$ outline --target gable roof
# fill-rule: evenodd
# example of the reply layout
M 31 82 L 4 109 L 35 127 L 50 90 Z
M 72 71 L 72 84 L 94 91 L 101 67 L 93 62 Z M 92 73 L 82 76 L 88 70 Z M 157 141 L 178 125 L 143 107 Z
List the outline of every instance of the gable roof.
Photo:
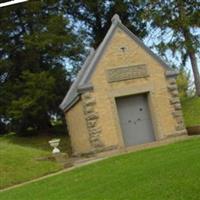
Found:
M 76 79 L 72 85 L 69 91 L 65 97 L 60 105 L 61 109 L 66 111 L 72 107 L 79 99 L 80 98 L 79 94 L 80 94 L 79 90 L 91 89 L 92 86 L 90 82 L 91 75 L 92 75 L 94 71 L 96 66 L 109 42 L 114 34 L 116 29 L 119 28 L 122 30 L 130 37 L 141 47 L 150 55 L 161 64 L 162 67 L 167 71 L 167 70 L 171 71 L 171 68 L 158 56 L 149 49 L 139 38 L 130 31 L 127 27 L 122 24 L 120 19 L 118 15 L 116 13 L 112 18 L 112 24 L 107 33 L 105 37 L 97 49 L 95 54 L 93 48 L 91 51 L 80 71 Z

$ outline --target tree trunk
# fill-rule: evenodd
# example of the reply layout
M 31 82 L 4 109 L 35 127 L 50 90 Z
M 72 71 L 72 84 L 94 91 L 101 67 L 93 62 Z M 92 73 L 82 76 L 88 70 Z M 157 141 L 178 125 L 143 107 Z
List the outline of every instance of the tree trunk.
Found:
M 187 53 L 190 59 L 191 64 L 193 72 L 194 77 L 194 81 L 196 90 L 196 95 L 199 96 L 200 96 L 200 77 L 198 68 L 197 64 L 197 60 L 195 55 L 195 51 L 196 53 L 193 43 L 195 42 L 192 39 L 191 32 L 190 34 L 190 29 L 188 24 L 183 23 L 181 26 L 182 32 L 185 39 L 185 44 Z M 177 3 L 179 11 L 181 21 L 184 22 L 188 21 L 186 20 L 187 18 L 184 3 L 184 1 L 180 0 L 178 0 Z
M 194 81 L 196 90 L 196 95 L 199 96 L 200 96 L 200 77 L 198 68 L 197 64 L 197 60 L 195 54 L 195 50 L 193 46 L 193 44 L 189 30 L 186 28 L 183 29 L 183 34 L 185 38 L 186 44 L 186 50 L 190 59 L 191 64 L 193 72 L 194 77 Z
M 189 52 L 189 56 L 191 63 L 194 76 L 194 81 L 196 89 L 196 92 L 197 96 L 200 96 L 200 77 L 198 68 L 197 64 L 197 60 L 195 54 L 196 53 Z

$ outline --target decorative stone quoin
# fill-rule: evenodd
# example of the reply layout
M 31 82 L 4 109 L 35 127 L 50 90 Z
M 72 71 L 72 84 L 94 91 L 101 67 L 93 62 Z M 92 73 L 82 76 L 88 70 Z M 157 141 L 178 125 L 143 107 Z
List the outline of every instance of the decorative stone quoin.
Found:
M 95 112 L 95 107 L 96 101 L 94 97 L 93 98 L 91 92 L 87 92 L 83 94 L 82 93 L 83 106 L 85 117 L 85 118 L 87 125 L 89 136 L 89 140 L 92 147 L 96 150 L 98 150 L 98 148 L 102 148 L 103 146 L 103 145 L 100 139 L 101 129 L 98 125 L 98 120 L 99 116 L 97 112 Z
M 176 134 L 180 134 L 180 135 L 188 133 L 187 132 L 185 128 L 183 118 L 181 104 L 178 95 L 178 89 L 176 84 L 176 80 L 175 76 L 169 76 L 167 79 L 168 84 L 168 88 L 170 95 L 170 100 L 169 100 L 172 106 L 172 114 L 175 119 L 177 124 L 176 125 Z

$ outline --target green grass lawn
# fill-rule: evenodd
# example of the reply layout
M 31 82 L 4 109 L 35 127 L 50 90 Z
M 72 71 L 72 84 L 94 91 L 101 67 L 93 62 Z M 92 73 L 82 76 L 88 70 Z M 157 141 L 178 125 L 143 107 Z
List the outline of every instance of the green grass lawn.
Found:
M 184 117 L 185 123 L 187 127 L 191 126 L 200 125 L 200 97 L 197 97 L 193 98 L 189 98 L 182 101 L 182 105 Z
M 0 199 L 3 200 L 58 200 L 111 200 L 182 200 L 199 200 L 200 194 L 200 138 L 194 138 L 189 140 L 184 141 L 156 148 L 148 149 L 142 151 L 119 156 L 111 158 L 86 166 L 78 168 L 72 171 L 68 172 L 36 182 L 29 184 L 25 186 L 0 193 Z
M 4 188 L 12 185 L 36 178 L 62 169 L 62 166 L 50 160 L 44 161 L 39 161 L 38 158 L 49 156 L 51 150 L 48 141 L 54 137 L 59 137 L 61 140 L 60 148 L 62 152 L 66 152 L 71 153 L 69 138 L 65 135 L 56 133 L 60 131 L 55 131 L 53 135 L 45 134 L 36 136 L 22 137 L 17 137 L 14 133 L 6 136 L 0 137 L 0 188 Z M 124 179 L 123 178 L 127 176 L 126 173 L 118 179 L 115 177 L 120 171 L 124 172 L 133 166 L 134 173 L 139 172 L 137 167 L 139 165 L 135 154 L 131 154 L 126 156 L 113 159 L 99 164 L 103 167 L 97 167 L 97 164 L 72 172 L 65 174 L 66 180 L 61 180 L 61 184 L 67 185 L 68 188 L 62 188 L 57 192 L 61 193 L 66 192 L 70 196 L 74 190 L 77 194 L 71 199 L 76 199 L 78 194 L 75 187 L 76 183 L 76 173 L 79 174 L 77 180 L 80 180 L 85 172 L 85 176 L 82 181 L 88 183 L 84 186 L 81 179 L 80 183 L 76 187 L 81 188 L 80 195 L 84 192 L 89 200 L 91 195 L 84 191 L 84 187 L 92 187 L 96 191 L 106 189 L 110 195 L 115 195 L 109 192 L 112 188 L 111 184 L 115 185 L 116 180 L 116 186 L 115 188 L 117 191 L 117 187 L 124 187 L 117 184 Z M 200 125 L 200 98 L 196 98 L 185 99 L 182 103 L 183 110 L 186 126 Z M 157 152 L 161 155 L 165 149 L 171 148 L 175 149 L 174 145 L 162 148 L 159 150 L 149 150 L 149 152 L 138 153 L 143 160 L 143 154 L 150 154 L 149 159 L 154 155 L 150 152 Z M 120 161 L 118 166 L 120 169 L 113 167 L 107 169 L 106 166 L 111 162 L 117 162 Z M 102 186 L 97 180 L 105 181 L 109 188 Z M 188 142 L 186 144 L 198 144 L 199 140 Z M 54 178 L 49 182 L 45 183 L 49 188 L 49 184 L 54 184 Z M 114 180 L 106 180 L 104 176 L 105 175 L 111 178 L 116 179 Z M 130 166 L 123 160 L 130 159 Z M 186 143 L 185 142 L 176 148 L 182 148 Z M 89 170 L 93 171 L 93 169 L 98 171 L 97 172 L 90 174 Z M 113 176 L 108 174 L 110 171 L 114 172 Z M 61 177 L 57 176 L 55 181 L 63 178 Z M 30 186 L 31 190 L 35 188 L 34 184 Z M 135 179 L 140 179 L 143 175 L 139 177 L 134 176 Z M 92 185 L 97 183 L 99 189 Z M 185 150 L 180 153 L 184 157 Z M 66 195 L 61 198 L 66 199 Z M 167 163 L 172 161 L 166 160 Z M 105 162 L 105 170 L 103 166 Z M 160 184 L 163 184 L 163 179 Z M 23 192 L 23 189 L 18 190 Z M 12 193 L 15 194 L 15 189 Z M 72 185 L 68 185 L 72 182 Z M 52 190 L 51 186 L 49 190 Z M 101 199 L 105 197 L 103 195 Z M 50 200 L 50 197 L 46 198 Z M 91 184 L 89 183 L 91 179 Z M 110 182 L 114 181 L 114 183 Z
M 48 142 L 53 136 L 42 136 L 22 137 L 18 137 L 14 134 L 0 137 L 0 188 L 2 188 L 29 180 L 60 170 L 62 167 L 61 165 L 53 161 L 47 160 L 38 160 L 38 158 L 43 158 L 47 157 L 51 155 L 51 149 Z M 61 148 L 64 152 L 68 151 L 69 145 L 66 143 L 69 141 L 66 136 L 62 136 Z

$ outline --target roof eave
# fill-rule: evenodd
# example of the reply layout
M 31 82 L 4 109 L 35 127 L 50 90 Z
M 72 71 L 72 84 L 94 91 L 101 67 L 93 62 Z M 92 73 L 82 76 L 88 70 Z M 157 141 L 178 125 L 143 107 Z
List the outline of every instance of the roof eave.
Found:
M 79 83 L 81 80 L 83 76 L 84 70 L 86 70 L 86 68 L 90 63 L 92 59 L 95 54 L 95 50 L 92 48 L 91 47 L 90 53 L 87 58 L 79 72 L 77 76 L 77 78 L 71 86 L 69 90 L 63 100 L 59 106 L 63 111 L 66 108 L 64 107 L 69 107 L 70 103 L 78 96 L 77 90 L 79 85 Z M 71 97 L 73 99 L 69 102 L 68 102 Z
M 66 112 L 70 110 L 80 99 L 80 97 L 78 96 L 72 100 L 68 105 L 64 107 L 60 107 L 60 109 L 64 112 Z
M 93 85 L 89 83 L 90 84 L 79 86 L 78 89 L 78 93 L 82 93 L 81 94 L 87 91 L 89 91 L 93 90 Z

